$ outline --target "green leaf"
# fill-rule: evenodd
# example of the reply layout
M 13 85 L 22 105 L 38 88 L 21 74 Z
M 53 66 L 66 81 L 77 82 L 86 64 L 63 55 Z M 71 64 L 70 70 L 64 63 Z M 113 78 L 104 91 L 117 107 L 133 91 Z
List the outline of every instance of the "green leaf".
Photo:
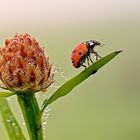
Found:
M 5 98 L 0 98 L 0 111 L 2 118 L 3 122 L 8 133 L 9 134 L 10 140 L 25 140 L 25 138 L 22 133 L 21 129 L 16 120 L 13 114 L 12 113 L 10 108 Z M 1 91 L 0 93 L 1 95 Z
M 115 52 L 114 52 L 104 57 L 97 61 L 93 64 L 87 68 L 79 74 L 70 80 L 68 81 L 59 88 L 50 98 L 45 100 L 43 103 L 42 107 L 42 111 L 44 110 L 46 106 L 50 104 L 59 98 L 68 94 L 74 87 L 78 85 L 83 81 L 89 77 L 91 75 L 95 74 L 97 71 L 98 70 L 104 65 L 110 61 L 112 59 L 118 54 L 122 51 L 117 51 Z
M 16 94 L 12 92 L 7 91 L 9 92 L 2 92 L 1 90 L 0 94 L 0 98 L 2 97 L 6 97 Z

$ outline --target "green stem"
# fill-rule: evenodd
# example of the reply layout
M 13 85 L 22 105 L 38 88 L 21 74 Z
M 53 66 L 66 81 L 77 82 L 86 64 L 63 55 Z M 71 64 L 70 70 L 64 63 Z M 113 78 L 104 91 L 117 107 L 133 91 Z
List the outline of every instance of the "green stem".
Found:
M 38 105 L 37 101 L 34 94 L 30 93 L 31 92 L 27 92 L 25 93 L 18 93 L 17 95 L 20 106 L 26 123 L 28 132 L 30 137 L 30 140 L 43 140 L 42 134 L 41 119 L 41 112 Z

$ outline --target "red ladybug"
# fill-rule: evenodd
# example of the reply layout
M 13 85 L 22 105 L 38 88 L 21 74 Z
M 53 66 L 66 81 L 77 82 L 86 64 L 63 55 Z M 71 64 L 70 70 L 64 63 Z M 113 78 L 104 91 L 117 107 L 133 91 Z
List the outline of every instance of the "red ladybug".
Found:
M 76 46 L 76 47 L 73 51 L 71 57 L 72 63 L 75 68 L 79 68 L 81 66 L 85 67 L 86 69 L 86 67 L 83 63 L 87 60 L 88 65 L 90 65 L 89 62 L 90 60 L 92 64 L 93 62 L 90 56 L 91 53 L 95 54 L 96 60 L 99 60 L 97 59 L 102 57 L 100 56 L 99 56 L 97 52 L 94 51 L 94 48 L 97 46 L 101 46 L 101 43 L 97 41 L 99 40 L 90 40 L 85 42 L 84 42 Z

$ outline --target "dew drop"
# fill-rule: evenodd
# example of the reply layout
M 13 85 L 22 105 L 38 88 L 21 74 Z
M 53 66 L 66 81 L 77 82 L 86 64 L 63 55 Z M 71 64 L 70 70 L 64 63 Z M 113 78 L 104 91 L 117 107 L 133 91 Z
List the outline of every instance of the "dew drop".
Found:
M 44 112 L 44 116 L 46 112 L 47 114 L 48 110 L 47 107 L 44 111 L 45 113 Z
M 43 136 L 44 140 L 46 137 L 44 134 Z
M 49 114 L 48 112 L 47 116 L 51 115 Z
M 42 125 L 46 125 L 47 123 L 47 121 L 46 121 L 42 123 Z
M 16 123 L 12 122 L 12 126 L 16 126 Z
M 45 109 L 43 114 L 42 117 L 42 129 L 45 130 L 46 128 L 46 127 L 48 120 L 48 116 L 51 114 L 47 113 L 51 110 L 49 107 L 45 107 L 47 108 Z M 44 130 L 44 132 L 45 132 L 45 131 Z
M 61 67 L 57 67 L 59 68 L 55 68 L 54 74 L 59 74 L 61 78 L 65 79 L 63 80 L 69 80 L 65 77 L 67 76 L 64 76 L 63 68 Z
M 22 125 L 25 125 L 25 122 L 22 122 Z
M 12 121 L 8 119 L 9 120 L 5 120 L 9 123 L 13 122 Z
M 48 116 L 43 117 L 46 119 L 48 119 Z
M 46 109 L 49 111 L 52 109 L 50 108 Z
M 10 98 L 7 98 L 7 101 L 10 102 Z

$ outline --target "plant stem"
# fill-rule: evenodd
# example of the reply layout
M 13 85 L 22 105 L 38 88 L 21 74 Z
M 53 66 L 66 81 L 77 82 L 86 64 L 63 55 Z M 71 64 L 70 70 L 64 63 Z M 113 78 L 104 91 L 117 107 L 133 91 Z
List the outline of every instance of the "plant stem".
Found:
M 26 123 L 28 132 L 29 134 L 30 140 L 43 140 L 42 134 L 41 119 L 41 112 L 38 105 L 37 101 L 34 94 L 33 94 L 29 92 L 24 92 L 26 93 L 18 93 L 17 95 L 20 106 Z

